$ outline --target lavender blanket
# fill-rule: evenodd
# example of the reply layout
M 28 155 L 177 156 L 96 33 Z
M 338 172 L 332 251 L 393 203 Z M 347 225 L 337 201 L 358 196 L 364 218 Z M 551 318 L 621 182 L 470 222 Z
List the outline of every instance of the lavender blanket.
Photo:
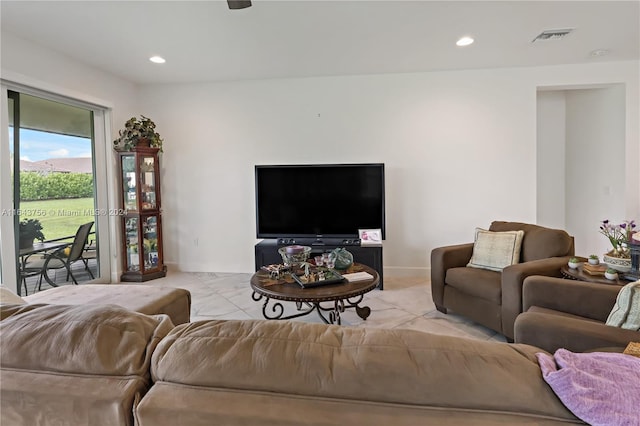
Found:
M 536 354 L 544 379 L 568 409 L 580 419 L 592 425 L 613 426 L 640 426 L 640 358 L 622 354 L 598 352 L 590 353 L 573 353 L 565 349 L 558 349 L 553 356 L 543 353 Z

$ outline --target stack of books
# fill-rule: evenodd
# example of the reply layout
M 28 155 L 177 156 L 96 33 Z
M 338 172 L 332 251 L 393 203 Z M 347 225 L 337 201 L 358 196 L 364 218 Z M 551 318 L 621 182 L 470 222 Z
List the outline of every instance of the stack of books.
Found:
M 341 275 L 349 282 L 353 282 L 373 279 L 373 275 L 365 271 L 361 271 L 363 272 L 358 272 L 345 274 Z
M 593 275 L 604 275 L 605 272 L 607 268 L 608 267 L 604 264 L 593 265 L 585 262 L 582 266 L 583 271 L 588 274 Z

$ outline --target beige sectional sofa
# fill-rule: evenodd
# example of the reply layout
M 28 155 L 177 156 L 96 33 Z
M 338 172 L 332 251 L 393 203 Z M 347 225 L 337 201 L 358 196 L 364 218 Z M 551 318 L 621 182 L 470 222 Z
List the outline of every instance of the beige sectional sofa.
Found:
M 583 424 L 567 410 L 544 381 L 534 355 L 541 350 L 531 346 L 478 341 L 407 330 L 367 329 L 284 321 L 207 321 L 182 324 L 173 329 L 166 315 L 148 316 L 111 305 L 101 306 L 1 305 L 1 389 L 0 424 L 5 425 L 309 425 L 358 424 L 381 425 L 502 425 L 509 424 L 540 425 Z

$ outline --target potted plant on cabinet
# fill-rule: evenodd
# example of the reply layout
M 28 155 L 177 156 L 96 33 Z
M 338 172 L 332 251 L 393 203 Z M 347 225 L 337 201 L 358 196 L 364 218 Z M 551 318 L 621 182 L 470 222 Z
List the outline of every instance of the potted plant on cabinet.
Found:
M 130 151 L 135 147 L 139 145 L 148 146 L 154 148 L 159 148 L 161 153 L 163 140 L 155 130 L 156 124 L 150 119 L 141 114 L 139 119 L 135 117 L 130 118 L 125 124 L 125 128 L 119 131 L 119 137 L 113 141 L 114 149 L 121 151 Z
M 598 265 L 599 263 L 599 258 L 597 255 L 593 254 L 591 254 L 588 259 L 588 263 L 592 265 Z
M 37 219 L 23 219 L 19 224 L 19 248 L 27 248 L 32 247 L 35 239 L 42 241 L 45 239 L 44 235 L 42 232 L 42 227 L 41 222 Z

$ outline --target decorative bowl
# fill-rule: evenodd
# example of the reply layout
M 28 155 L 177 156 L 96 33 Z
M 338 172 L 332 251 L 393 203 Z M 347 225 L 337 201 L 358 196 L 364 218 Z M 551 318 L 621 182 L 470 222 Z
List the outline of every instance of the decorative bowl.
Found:
M 610 256 L 606 254 L 603 257 L 603 262 L 609 267 L 623 273 L 629 272 L 631 269 L 631 258 L 619 258 Z
M 286 266 L 297 266 L 301 263 L 307 261 L 311 252 L 312 248 L 308 246 L 288 246 L 277 249 L 282 258 L 283 262 Z

